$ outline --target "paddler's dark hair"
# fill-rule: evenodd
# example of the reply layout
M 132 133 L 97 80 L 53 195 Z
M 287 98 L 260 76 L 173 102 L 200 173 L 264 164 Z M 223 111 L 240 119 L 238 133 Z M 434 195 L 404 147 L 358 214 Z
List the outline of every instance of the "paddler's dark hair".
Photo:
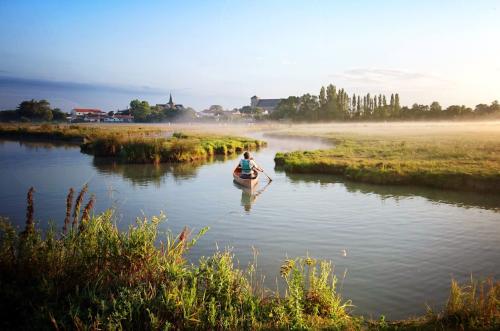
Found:
M 250 158 L 250 154 L 247 150 L 243 155 L 245 159 L 249 159 Z

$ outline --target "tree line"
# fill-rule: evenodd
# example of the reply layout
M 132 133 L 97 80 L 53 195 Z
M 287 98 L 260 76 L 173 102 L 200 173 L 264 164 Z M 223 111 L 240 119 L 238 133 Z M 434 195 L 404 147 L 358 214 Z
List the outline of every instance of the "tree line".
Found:
M 37 121 L 66 121 L 67 114 L 63 112 L 58 108 L 52 108 L 48 101 L 43 99 L 38 101 L 33 99 L 32 100 L 24 101 L 20 103 L 18 107 L 14 110 L 5 110 L 0 112 L 0 121 L 22 121 L 26 122 Z
M 183 108 L 179 109 L 175 108 L 171 109 L 167 107 L 161 105 L 151 106 L 147 101 L 143 101 L 136 99 L 131 101 L 129 106 L 128 113 L 134 116 L 134 122 L 157 122 L 178 121 L 191 120 L 196 118 L 196 112 L 191 108 Z
M 471 118 L 489 116 L 500 116 L 500 104 L 494 100 L 490 105 L 484 104 L 478 104 L 474 109 L 463 105 L 454 105 L 444 108 L 436 101 L 428 105 L 414 103 L 411 107 L 401 106 L 399 94 L 394 92 L 388 96 L 382 94 L 374 95 L 369 94 L 364 95 L 348 94 L 343 88 L 339 89 L 331 84 L 326 87 L 321 87 L 318 95 L 305 94 L 299 97 L 291 96 L 281 101 L 274 112 L 270 114 L 270 119 L 285 119 L 297 121 L 320 121 L 337 120 L 341 121 L 354 120 L 409 120 Z

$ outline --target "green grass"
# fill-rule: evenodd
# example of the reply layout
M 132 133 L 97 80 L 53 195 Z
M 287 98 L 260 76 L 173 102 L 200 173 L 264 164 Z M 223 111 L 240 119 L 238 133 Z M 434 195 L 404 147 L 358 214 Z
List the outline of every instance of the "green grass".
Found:
M 200 160 L 204 160 L 215 155 L 231 155 L 236 153 L 240 153 L 245 150 L 255 150 L 261 147 L 265 146 L 265 142 L 257 140 L 239 137 L 208 135 L 175 133 L 171 138 L 122 138 L 111 136 L 92 139 L 88 142 L 81 145 L 82 151 L 98 157 L 111 157 L 126 163 L 150 163 L 173 162 L 190 162 Z
M 276 166 L 292 173 L 319 173 L 340 175 L 351 180 L 379 184 L 405 184 L 422 185 L 440 188 L 500 193 L 500 141 L 493 136 L 479 135 L 436 135 L 420 137 L 399 135 L 395 136 L 343 134 L 332 134 L 322 136 L 332 141 L 335 147 L 327 150 L 307 151 L 299 151 L 287 153 L 277 153 L 275 157 Z
M 127 138 L 132 137 L 153 136 L 161 133 L 160 129 L 156 127 L 145 127 L 126 125 L 77 125 L 57 124 L 59 125 L 45 124 L 40 125 L 34 124 L 8 124 L 2 123 L 0 126 L 0 137 L 24 138 L 28 138 L 50 140 L 58 140 L 78 143 L 82 143 L 87 139 L 91 139 L 108 137 Z
M 210 133 L 191 133 L 187 134 L 175 131 L 171 137 L 164 137 L 167 133 L 160 128 L 152 126 L 102 125 L 23 125 L 1 124 L 0 129 L 0 137 L 27 138 L 53 140 L 59 140 L 79 143 L 83 152 L 99 157 L 109 157 L 125 163 L 150 163 L 173 162 L 186 162 L 201 161 L 217 155 L 225 156 L 232 155 L 247 150 L 256 150 L 266 145 L 265 141 L 233 136 L 223 136 Z
M 217 251 L 211 256 L 201 258 L 197 264 L 189 264 L 184 256 L 208 229 L 202 229 L 190 240 L 190 231 L 186 228 L 178 235 L 158 231 L 163 218 L 139 219 L 125 231 L 117 229 L 111 210 L 99 215 L 91 215 L 93 196 L 81 211 L 87 187 L 83 188 L 74 202 L 74 191 L 70 190 L 66 204 L 66 216 L 62 231 L 52 227 L 43 234 L 37 227 L 32 216 L 35 208 L 32 188 L 28 194 L 26 229 L 20 233 L 6 220 L 0 218 L 0 328 L 7 330 L 42 329 L 115 330 L 319 330 L 453 330 L 457 329 L 494 330 L 500 327 L 500 283 L 492 281 L 480 282 L 471 279 L 470 284 L 462 285 L 452 281 L 449 299 L 443 311 L 436 313 L 430 311 L 426 316 L 402 321 L 368 320 L 350 314 L 351 302 L 342 299 L 336 289 L 336 280 L 331 262 L 306 257 L 285 260 L 279 271 L 286 286 L 283 296 L 265 289 L 257 276 L 255 263 L 243 270 L 236 267 L 235 256 L 229 251 Z

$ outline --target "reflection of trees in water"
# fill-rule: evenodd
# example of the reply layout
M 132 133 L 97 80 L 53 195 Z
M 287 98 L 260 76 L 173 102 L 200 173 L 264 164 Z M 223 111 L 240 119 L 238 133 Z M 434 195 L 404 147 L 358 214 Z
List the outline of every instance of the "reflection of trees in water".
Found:
M 377 194 L 381 200 L 392 199 L 397 200 L 414 197 L 422 197 L 434 203 L 443 203 L 457 206 L 467 208 L 475 207 L 489 210 L 500 211 L 500 196 L 496 195 L 463 191 L 457 191 L 405 185 L 398 186 L 394 185 L 379 185 L 355 182 L 346 180 L 341 177 L 331 175 L 311 174 L 296 174 L 286 173 L 287 177 L 293 182 L 305 182 L 318 183 L 321 185 L 325 185 L 334 183 L 338 183 L 344 186 L 349 193 Z M 276 171 L 281 171 L 277 168 Z
M 2 138 L 0 141 L 0 146 L 8 142 L 16 142 L 22 147 L 28 150 L 37 150 L 42 149 L 47 150 L 58 149 L 62 148 L 66 150 L 69 149 L 79 149 L 79 145 L 60 141 L 40 141 L 39 139 L 35 140 L 25 139 L 14 139 Z
M 136 185 L 146 185 L 153 183 L 159 186 L 164 182 L 165 177 L 169 174 L 176 180 L 187 180 L 196 177 L 198 170 L 201 166 L 213 163 L 224 162 L 230 158 L 226 157 L 215 157 L 204 161 L 200 161 L 184 163 L 171 163 L 149 164 L 135 164 L 121 163 L 108 158 L 98 158 L 94 157 L 93 161 L 93 165 L 99 173 L 108 174 L 117 174 Z
M 97 158 L 93 158 L 93 165 L 99 173 L 108 174 L 117 174 L 136 185 L 146 185 L 153 183 L 158 186 L 164 182 L 164 179 L 167 174 L 171 174 L 175 179 L 188 179 L 196 176 L 198 165 L 192 164 L 174 164 L 170 163 L 150 164 L 132 164 L 120 163 L 109 159 Z

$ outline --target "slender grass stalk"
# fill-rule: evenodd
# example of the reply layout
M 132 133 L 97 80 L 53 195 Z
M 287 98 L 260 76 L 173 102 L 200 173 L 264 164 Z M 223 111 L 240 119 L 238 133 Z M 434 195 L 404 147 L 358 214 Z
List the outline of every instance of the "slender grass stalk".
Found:
M 81 207 L 82 201 L 83 203 L 84 196 L 88 189 L 88 185 L 86 184 L 85 184 L 80 192 L 77 197 L 74 208 L 73 214 L 73 218 L 72 227 L 75 228 L 78 226 L 79 215 L 80 213 Z
M 95 202 L 95 195 L 92 195 L 88 202 L 83 211 L 81 220 L 80 225 L 80 231 L 82 231 L 83 230 L 85 225 L 84 224 L 89 220 L 90 216 L 90 212 L 93 208 L 93 206 Z
M 34 188 L 30 187 L 27 194 L 27 204 L 26 217 L 26 221 L 25 232 L 28 233 L 32 233 L 34 230 L 34 196 L 33 198 Z
M 66 212 L 65 216 L 63 229 L 63 233 L 67 233 L 67 230 L 70 223 L 71 213 L 73 199 L 74 193 L 74 189 L 72 188 L 70 188 L 66 199 Z

